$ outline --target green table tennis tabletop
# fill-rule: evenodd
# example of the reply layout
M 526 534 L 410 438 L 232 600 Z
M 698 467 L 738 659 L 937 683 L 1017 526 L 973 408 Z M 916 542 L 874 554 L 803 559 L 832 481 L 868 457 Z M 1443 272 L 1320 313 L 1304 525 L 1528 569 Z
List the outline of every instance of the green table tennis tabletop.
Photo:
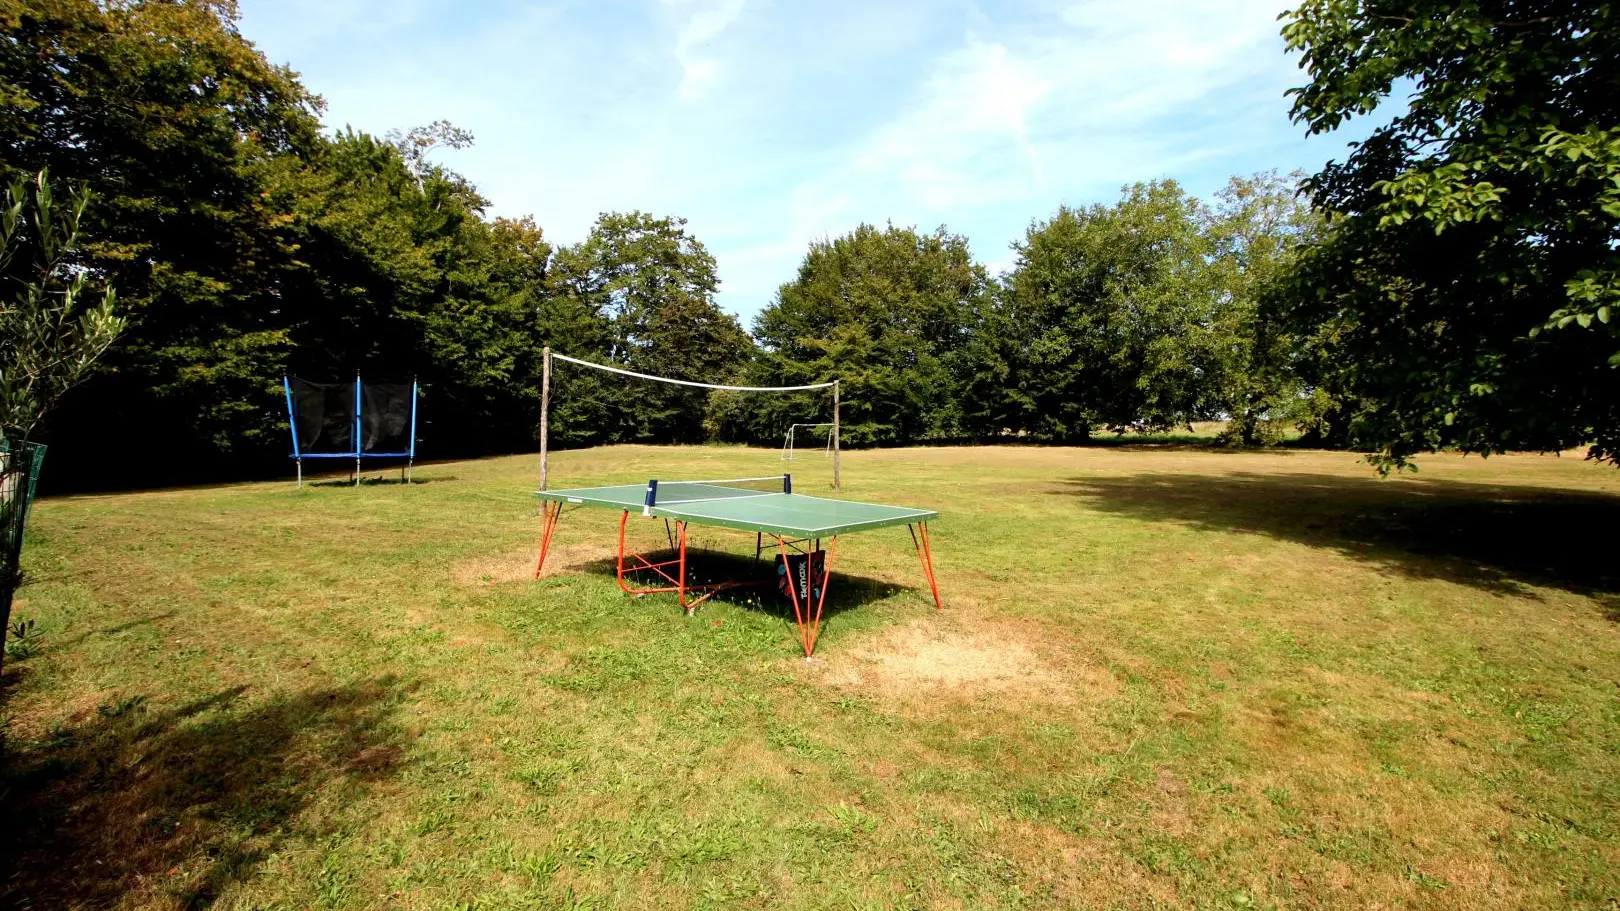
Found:
M 760 493 L 717 487 L 712 497 L 655 505 L 646 514 L 697 524 L 801 538 L 829 538 L 845 533 L 927 521 L 938 516 L 936 511 L 815 497 L 793 493 Z M 565 504 L 595 506 L 643 512 L 647 489 L 646 485 L 631 485 L 539 491 L 536 497 Z

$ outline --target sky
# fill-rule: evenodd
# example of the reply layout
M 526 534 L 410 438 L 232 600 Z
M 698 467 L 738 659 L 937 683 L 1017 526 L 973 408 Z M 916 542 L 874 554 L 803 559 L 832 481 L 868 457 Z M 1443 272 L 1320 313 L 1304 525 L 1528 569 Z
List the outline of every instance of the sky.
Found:
M 1286 90 L 1305 81 L 1278 34 L 1285 0 L 1026 0 L 1022 2 L 911 0 L 242 0 L 240 30 L 273 61 L 291 66 L 326 103 L 325 124 L 379 134 L 446 119 L 476 136 L 473 148 L 435 152 L 434 160 L 468 177 L 492 203 L 491 215 L 533 216 L 556 245 L 582 241 L 600 212 L 635 210 L 681 216 L 718 261 L 721 306 L 750 322 L 797 269 L 811 241 L 844 234 L 863 222 L 947 229 L 967 237 L 976 258 L 996 273 L 1013 263 L 1012 243 L 1060 206 L 1113 202 L 1127 183 L 1173 177 L 1198 196 L 1212 195 L 1234 174 L 1316 168 L 1346 154 L 1347 135 L 1310 138 L 1289 120 Z

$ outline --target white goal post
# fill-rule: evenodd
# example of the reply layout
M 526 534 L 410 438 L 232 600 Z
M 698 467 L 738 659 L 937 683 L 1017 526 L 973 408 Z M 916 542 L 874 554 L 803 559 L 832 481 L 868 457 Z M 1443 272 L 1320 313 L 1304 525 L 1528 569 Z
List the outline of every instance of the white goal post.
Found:
M 836 424 L 829 422 L 820 423 L 794 423 L 790 425 L 784 439 L 781 459 L 785 461 L 793 461 L 796 443 L 796 433 L 801 428 L 811 429 L 816 428 L 836 428 Z M 831 458 L 834 453 L 834 431 L 829 429 L 823 449 L 825 456 Z
M 830 425 L 794 424 L 789 429 L 790 439 L 795 427 L 810 426 L 831 426 L 828 443 L 833 462 L 833 487 L 841 491 L 841 480 L 839 450 L 840 385 L 838 380 L 806 385 L 763 387 L 704 383 L 640 373 L 617 367 L 578 359 L 554 353 L 548 345 L 543 350 L 541 417 L 539 431 L 540 459 L 539 482 L 541 491 L 548 490 L 548 450 L 549 402 L 553 359 L 588 368 L 651 381 L 712 390 L 779 393 L 825 389 L 831 389 L 833 398 L 833 420 Z

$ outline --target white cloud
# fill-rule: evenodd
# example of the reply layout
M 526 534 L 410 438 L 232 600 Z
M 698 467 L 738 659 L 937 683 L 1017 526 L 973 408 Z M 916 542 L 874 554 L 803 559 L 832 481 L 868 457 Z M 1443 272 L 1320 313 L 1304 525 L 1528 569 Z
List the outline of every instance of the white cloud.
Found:
M 932 227 L 942 223 L 969 237 L 982 261 L 1005 264 L 1008 244 L 1063 202 L 1109 201 L 1126 182 L 1175 175 L 1196 192 L 1211 192 L 1231 173 L 1315 165 L 1339 151 L 1336 138 L 1309 144 L 1287 120 L 1283 90 L 1303 80 L 1277 37 L 1276 0 L 848 0 L 760 3 L 737 0 L 512 0 L 243 0 L 243 32 L 278 62 L 287 61 L 332 103 L 327 122 L 380 133 L 445 117 L 476 134 L 477 145 L 442 158 L 477 184 L 503 216 L 532 213 L 556 243 L 581 240 L 600 211 L 636 208 L 683 217 L 719 260 L 723 305 L 749 316 L 792 276 L 811 241 L 848 232 L 860 221 Z
M 987 151 L 995 154 L 997 177 L 1028 176 L 1037 187 L 1045 182 L 1036 151 L 1030 144 L 1027 117 L 1032 108 L 1055 86 L 1051 74 L 1042 71 L 1040 61 L 1017 57 L 1003 44 L 986 42 L 969 33 L 962 47 L 945 55 L 936 66 L 920 106 L 886 126 L 867 141 L 867 148 L 854 158 L 856 172 L 896 174 L 933 208 L 947 208 L 973 194 L 972 176 L 985 177 L 981 161 Z M 1009 174 L 1019 166 L 1011 151 L 1021 152 L 1028 175 Z
M 1184 1 L 1177 3 L 1091 3 L 1069 9 L 1060 19 L 992 40 L 970 33 L 959 47 L 939 56 L 917 102 L 854 149 L 842 170 L 820 178 L 832 184 L 894 184 L 913 195 L 917 208 L 940 211 L 1047 193 L 1046 160 L 1067 164 L 1078 160 L 1118 174 L 1123 163 L 1136 170 L 1175 158 L 1176 153 L 1139 157 L 1166 126 L 1152 122 L 1200 104 L 1215 109 L 1230 100 L 1218 96 L 1228 86 L 1281 61 L 1280 44 L 1268 19 L 1273 0 L 1256 0 L 1243 9 L 1232 4 Z M 1060 174 L 1060 185 L 1073 186 L 1073 177 Z
M 926 231 L 941 222 L 970 235 L 977 255 L 998 267 L 1009 263 L 1005 245 L 1020 237 L 1029 220 L 1048 216 L 1059 202 L 1111 198 L 1122 183 L 1171 175 L 1210 159 L 1241 156 L 1255 144 L 1260 123 L 1282 120 L 1284 82 L 1292 69 L 1277 35 L 1274 0 L 1174 0 L 1150 3 L 1107 0 L 1076 5 L 1052 14 L 978 18 L 957 45 L 936 54 L 888 121 L 845 143 L 831 166 L 803 176 L 789 194 L 782 232 L 724 272 L 731 288 L 756 301 L 790 276 L 792 267 L 811 240 L 848 231 L 856 222 L 915 224 Z M 1257 160 L 1248 170 L 1274 166 L 1273 161 Z M 1230 124 L 1209 123 L 1229 111 Z M 1256 98 L 1266 103 L 1256 124 Z M 785 251 L 773 262 L 763 251 Z
M 674 12 L 681 21 L 676 40 L 674 53 L 682 68 L 683 74 L 679 92 L 681 98 L 688 101 L 700 99 L 712 90 L 720 79 L 723 64 L 719 57 L 707 53 L 707 47 L 738 19 L 746 6 L 746 0 L 663 0 L 665 6 Z

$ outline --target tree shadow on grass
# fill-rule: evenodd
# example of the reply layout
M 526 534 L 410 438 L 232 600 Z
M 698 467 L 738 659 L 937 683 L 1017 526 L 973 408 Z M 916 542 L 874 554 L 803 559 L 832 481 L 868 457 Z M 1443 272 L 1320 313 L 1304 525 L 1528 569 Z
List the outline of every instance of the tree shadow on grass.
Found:
M 1553 587 L 1595 598 L 1612 619 L 1620 619 L 1620 561 L 1613 553 L 1613 530 L 1620 526 L 1620 497 L 1534 487 L 1484 484 L 1448 480 L 1351 478 L 1330 475 L 1233 473 L 1225 475 L 1143 474 L 1120 478 L 1071 478 L 1062 483 L 1092 509 L 1216 530 L 1249 532 L 1333 550 L 1412 578 L 1445 580 L 1497 592 L 1531 596 L 1530 586 Z
M 379 477 L 367 477 L 363 474 L 358 485 L 350 478 L 322 480 L 306 480 L 303 486 L 313 488 L 353 488 L 357 486 L 369 487 L 384 486 L 418 486 L 437 483 L 459 481 L 458 476 L 440 476 L 421 478 L 413 477 L 409 479 L 383 476 Z
M 771 552 L 757 560 L 745 555 L 707 550 L 689 551 L 688 584 L 694 586 L 716 582 L 739 580 L 758 583 L 721 590 L 710 599 L 792 620 L 793 610 L 787 596 L 778 592 Z M 835 557 L 822 613 L 823 623 L 840 614 L 895 595 L 904 590 L 905 586 L 867 576 L 852 575 L 841 571 Z M 616 559 L 610 558 L 583 563 L 579 567 L 582 571 L 614 577 L 617 566 Z M 649 571 L 642 571 L 637 577 L 646 588 L 669 587 L 670 583 Z M 657 562 L 676 559 L 675 552 L 646 552 L 647 559 Z M 676 604 L 676 594 L 670 593 L 648 597 L 664 597 Z M 923 575 L 919 564 L 915 572 L 920 582 Z M 627 585 L 639 587 L 627 574 Z M 677 567 L 665 567 L 672 575 Z
M 107 907 L 127 903 L 201 908 L 209 906 L 228 885 L 246 878 L 285 841 L 321 837 L 320 822 L 300 818 L 317 798 L 357 799 L 373 782 L 393 776 L 404 759 L 404 736 L 394 717 L 408 688 L 390 676 L 375 680 L 273 696 L 257 703 L 242 685 L 174 709 L 150 710 L 140 697 L 114 699 L 83 723 L 53 731 L 44 741 L 10 744 L 3 760 L 0 818 L 7 820 L 0 838 L 0 907 Z

